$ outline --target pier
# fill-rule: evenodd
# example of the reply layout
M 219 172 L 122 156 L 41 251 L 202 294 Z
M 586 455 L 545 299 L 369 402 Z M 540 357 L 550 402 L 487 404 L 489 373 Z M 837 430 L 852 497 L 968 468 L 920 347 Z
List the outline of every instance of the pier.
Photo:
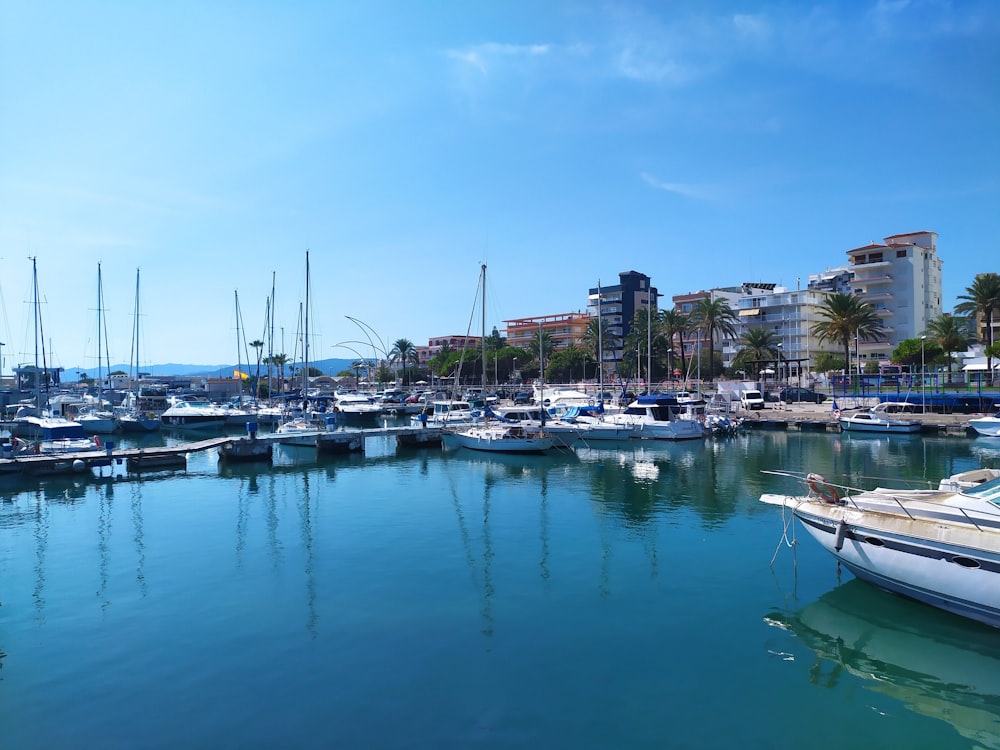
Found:
M 308 439 L 319 453 L 340 453 L 363 452 L 367 438 L 394 436 L 398 445 L 415 447 L 441 445 L 441 429 L 436 427 L 414 427 L 404 426 L 355 430 L 329 431 L 318 430 L 313 433 L 286 435 L 272 433 L 250 437 L 223 436 L 193 441 L 172 446 L 122 449 L 110 448 L 64 454 L 32 454 L 0 459 L 0 475 L 44 476 L 82 473 L 97 468 L 124 464 L 127 473 L 136 473 L 186 468 L 188 453 L 217 449 L 224 460 L 264 460 L 271 457 L 270 447 L 275 444 L 300 443 L 304 439 Z

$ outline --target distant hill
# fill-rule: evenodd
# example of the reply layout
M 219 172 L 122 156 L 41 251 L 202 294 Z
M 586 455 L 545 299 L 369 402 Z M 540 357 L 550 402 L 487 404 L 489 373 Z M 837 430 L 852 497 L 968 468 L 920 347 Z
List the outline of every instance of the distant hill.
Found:
M 167 363 L 144 366 L 140 370 L 153 376 L 190 376 L 213 377 L 232 377 L 234 370 L 239 369 L 250 374 L 256 366 L 228 364 L 208 365 Z M 334 375 L 350 368 L 355 359 L 327 359 L 309 363 L 311 368 L 315 368 L 328 375 Z M 82 373 L 85 377 L 94 378 L 98 376 L 98 367 L 87 368 L 68 367 L 63 370 L 63 382 L 70 382 L 78 380 L 77 373 Z M 111 364 L 111 371 L 129 372 L 129 364 Z M 291 370 L 293 365 L 289 364 L 285 369 L 286 376 Z M 262 377 L 266 372 L 266 366 L 261 365 Z M 106 372 L 103 367 L 101 372 Z

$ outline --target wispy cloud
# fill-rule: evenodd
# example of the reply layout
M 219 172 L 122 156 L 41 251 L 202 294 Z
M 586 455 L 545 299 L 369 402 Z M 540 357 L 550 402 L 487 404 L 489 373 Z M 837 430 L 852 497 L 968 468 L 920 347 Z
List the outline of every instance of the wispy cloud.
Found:
M 461 49 L 446 50 L 446 54 L 449 58 L 476 69 L 482 74 L 487 76 L 505 60 L 525 59 L 536 58 L 547 55 L 553 50 L 550 44 L 530 44 L 524 45 L 493 42 L 488 42 Z
M 652 188 L 663 191 L 672 193 L 697 200 L 713 200 L 714 198 L 707 189 L 701 186 L 683 183 L 669 182 L 664 181 L 648 173 L 644 172 L 640 175 L 643 181 Z

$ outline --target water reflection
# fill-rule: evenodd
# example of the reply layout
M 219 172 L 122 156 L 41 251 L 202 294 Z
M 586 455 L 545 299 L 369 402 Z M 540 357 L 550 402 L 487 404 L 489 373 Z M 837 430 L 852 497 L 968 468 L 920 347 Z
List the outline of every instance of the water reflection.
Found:
M 795 613 L 772 613 L 764 619 L 769 624 L 791 632 L 814 652 L 814 661 L 808 673 L 811 684 L 835 689 L 848 679 L 858 679 L 870 691 L 896 699 L 911 711 L 951 724 L 960 735 L 990 748 L 1000 748 L 1000 643 L 995 630 L 886 593 L 855 579 L 840 586 Z

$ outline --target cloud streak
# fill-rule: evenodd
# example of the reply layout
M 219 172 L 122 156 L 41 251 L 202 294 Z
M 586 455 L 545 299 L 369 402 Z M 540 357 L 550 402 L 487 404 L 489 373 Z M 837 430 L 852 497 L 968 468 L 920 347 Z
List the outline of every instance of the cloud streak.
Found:
M 685 183 L 666 182 L 648 173 L 644 172 L 640 174 L 641 179 L 649 186 L 657 190 L 671 193 L 692 199 L 705 201 L 714 200 L 714 197 L 704 187 Z

